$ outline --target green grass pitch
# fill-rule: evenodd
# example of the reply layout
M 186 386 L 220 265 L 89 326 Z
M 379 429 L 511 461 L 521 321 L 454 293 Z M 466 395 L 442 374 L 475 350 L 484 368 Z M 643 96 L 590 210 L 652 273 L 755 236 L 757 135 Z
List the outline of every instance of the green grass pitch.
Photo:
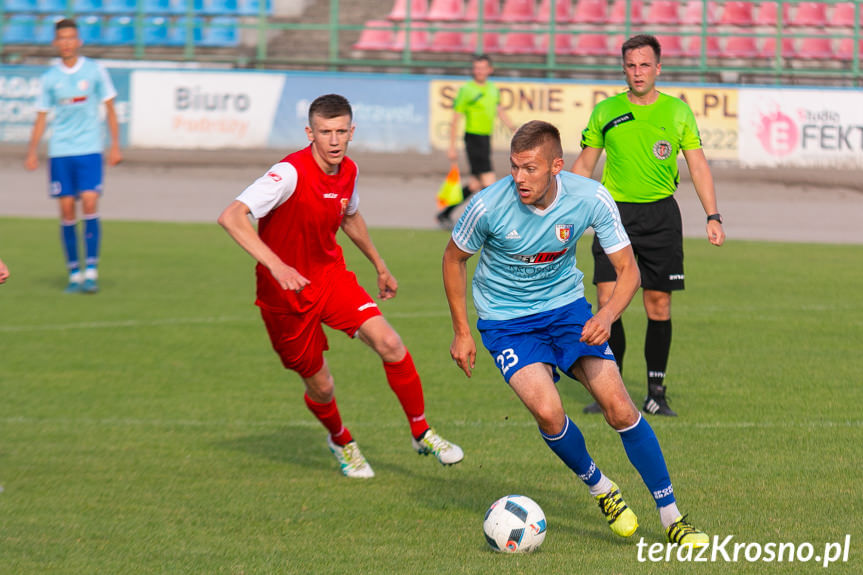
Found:
M 65 281 L 56 221 L 0 219 L 0 254 L 13 273 L 0 296 L 0 574 L 257 574 L 704 573 L 863 573 L 863 498 L 860 485 L 863 447 L 863 247 L 730 241 L 718 250 L 703 240 L 687 240 L 687 291 L 673 296 L 674 338 L 667 381 L 672 405 L 682 416 L 672 420 L 650 419 L 663 446 L 681 508 L 699 528 L 738 542 L 810 542 L 819 555 L 825 543 L 851 537 L 849 561 L 824 568 L 819 564 L 748 562 L 706 564 L 638 562 L 636 544 L 663 541 L 657 513 L 614 432 L 597 417 L 580 414 L 589 396 L 574 380 L 562 379 L 560 391 L 601 469 L 619 483 L 642 525 L 631 541 L 616 539 L 585 489 L 543 444 L 529 415 L 500 378 L 489 356 L 481 351 L 474 377 L 468 381 L 448 358 L 451 332 L 439 264 L 447 235 L 438 231 L 373 230 L 373 238 L 400 283 L 399 296 L 380 306 L 410 348 L 424 381 L 429 422 L 466 450 L 465 462 L 448 469 L 411 451 L 407 425 L 374 352 L 338 333 L 329 332 L 331 364 L 343 415 L 378 476 L 368 482 L 343 479 L 325 444 L 325 431 L 304 408 L 300 379 L 283 369 L 271 349 L 253 301 L 253 262 L 217 225 L 104 222 L 100 294 L 93 296 L 62 294 Z M 544 508 L 550 526 L 543 548 L 530 556 L 505 556 L 489 551 L 481 533 L 482 514 L 493 500 L 508 493 L 528 494 Z M 644 397 L 643 308 L 637 298 L 624 316 L 628 339 L 625 381 L 637 403 Z M 372 292 L 373 270 L 355 249 L 345 249 L 349 264 Z M 588 244 L 582 241 L 578 259 L 590 275 Z

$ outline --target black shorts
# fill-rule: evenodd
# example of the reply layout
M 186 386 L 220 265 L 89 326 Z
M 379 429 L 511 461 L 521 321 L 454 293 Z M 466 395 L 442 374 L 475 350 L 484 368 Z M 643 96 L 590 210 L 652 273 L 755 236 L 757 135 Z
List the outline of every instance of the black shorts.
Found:
M 641 287 L 647 289 L 668 292 L 684 289 L 682 221 L 678 204 L 672 195 L 659 201 L 648 203 L 633 203 L 617 202 L 622 222 L 631 242 L 641 275 Z M 595 236 L 592 248 L 595 263 L 593 284 L 616 281 L 616 272 Z
M 491 157 L 491 136 L 465 133 L 464 138 L 465 148 L 469 164 L 471 175 L 478 176 L 485 173 L 493 172 Z

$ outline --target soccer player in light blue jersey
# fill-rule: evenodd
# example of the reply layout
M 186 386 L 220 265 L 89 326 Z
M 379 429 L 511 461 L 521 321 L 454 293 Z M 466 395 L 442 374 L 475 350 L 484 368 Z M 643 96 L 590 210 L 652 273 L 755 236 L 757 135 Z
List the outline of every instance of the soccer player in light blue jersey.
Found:
M 26 169 L 35 170 L 38 166 L 38 146 L 46 128 L 48 111 L 54 111 L 49 149 L 50 167 L 50 196 L 59 200 L 61 223 L 61 234 L 69 275 L 67 293 L 81 292 L 94 293 L 98 291 L 98 265 L 101 236 L 98 201 L 102 192 L 104 129 L 99 110 L 104 103 L 111 142 L 107 159 L 112 167 L 122 160 L 119 144 L 117 115 L 114 106 L 116 92 L 110 77 L 100 64 L 79 54 L 81 43 L 76 22 L 70 18 L 56 22 L 54 44 L 61 60 L 41 77 L 41 93 L 25 163 Z M 78 253 L 76 201 L 81 198 L 84 226 L 86 266 L 82 274 Z
M 450 350 L 453 359 L 469 378 L 475 366 L 476 346 L 469 326 L 466 299 L 466 262 L 474 253 L 481 252 L 473 279 L 473 295 L 481 337 L 504 378 L 537 421 L 541 436 L 553 452 L 587 485 L 615 534 L 626 537 L 633 535 L 638 525 L 636 515 L 626 504 L 617 485 L 600 471 L 587 449 L 583 435 L 566 413 L 556 386 L 558 370 L 582 383 L 601 407 L 608 423 L 619 433 L 626 453 L 654 498 L 666 536 L 673 543 L 701 546 L 708 544 L 708 535 L 694 528 L 679 511 L 662 451 L 654 432 L 630 398 L 607 342 L 612 322 L 618 319 L 640 286 L 640 276 L 628 236 L 624 230 L 617 207 L 606 189 L 599 182 L 561 170 L 564 166 L 559 130 L 548 122 L 532 121 L 520 127 L 511 140 L 511 174 L 474 196 L 455 227 L 443 257 L 443 276 L 455 334 Z M 575 243 L 590 226 L 618 274 L 613 294 L 594 316 L 584 296 L 583 275 L 576 265 Z

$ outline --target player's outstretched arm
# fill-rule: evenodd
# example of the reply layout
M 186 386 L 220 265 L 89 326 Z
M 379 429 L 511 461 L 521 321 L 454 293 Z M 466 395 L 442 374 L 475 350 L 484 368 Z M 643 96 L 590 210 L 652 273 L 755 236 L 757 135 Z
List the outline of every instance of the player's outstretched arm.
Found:
M 717 214 L 718 210 L 713 176 L 702 148 L 682 151 L 687 164 L 695 189 L 706 215 Z M 707 237 L 711 244 L 720 246 L 724 243 L 725 235 L 721 222 L 715 220 L 707 221 Z
M 601 148 L 584 147 L 575 161 L 571 171 L 576 174 L 584 177 L 591 178 L 596 165 L 602 152 Z
M 239 245 L 260 263 L 269 269 L 273 277 L 283 289 L 299 292 L 311 282 L 292 267 L 287 265 L 262 240 L 249 219 L 250 211 L 247 205 L 235 199 L 222 213 L 217 221 Z
M 47 118 L 47 112 L 41 111 L 37 113 L 32 130 L 24 165 L 27 170 L 35 170 L 38 166 L 38 147 L 45 130 Z
M 611 324 L 619 318 L 631 301 L 640 286 L 640 274 L 631 245 L 628 245 L 622 249 L 607 255 L 617 274 L 617 279 L 611 297 L 605 305 L 601 307 L 593 317 L 586 322 L 582 332 L 581 341 L 590 345 L 600 345 L 606 342 L 610 336 Z
M 371 239 L 364 219 L 358 210 L 353 214 L 345 214 L 341 226 L 344 232 L 373 265 L 377 273 L 377 283 L 379 291 L 379 297 L 383 300 L 391 299 L 397 295 L 398 283 L 389 271 L 384 261 L 379 254 Z
M 468 321 L 466 295 L 466 284 L 467 278 L 466 263 L 472 254 L 465 252 L 457 247 L 451 238 L 444 252 L 443 261 L 443 278 L 445 290 L 450 310 L 454 334 L 450 350 L 452 358 L 469 378 L 471 374 L 471 370 L 475 367 L 476 347 Z

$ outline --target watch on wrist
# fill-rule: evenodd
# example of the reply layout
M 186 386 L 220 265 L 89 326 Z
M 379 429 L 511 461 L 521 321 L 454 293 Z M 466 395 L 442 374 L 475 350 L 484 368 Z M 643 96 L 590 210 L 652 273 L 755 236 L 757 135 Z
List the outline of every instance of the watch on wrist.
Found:
M 714 221 L 716 221 L 722 224 L 722 218 L 720 214 L 719 213 L 715 213 L 707 216 L 707 222 Z

